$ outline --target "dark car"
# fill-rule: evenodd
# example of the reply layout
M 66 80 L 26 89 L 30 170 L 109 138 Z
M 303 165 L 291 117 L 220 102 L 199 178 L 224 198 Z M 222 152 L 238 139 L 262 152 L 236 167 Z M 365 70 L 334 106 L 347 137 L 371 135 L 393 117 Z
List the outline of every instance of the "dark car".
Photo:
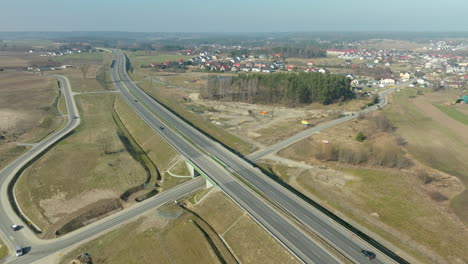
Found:
M 361 250 L 361 253 L 366 257 L 369 259 L 374 259 L 376 257 L 375 253 L 374 253 L 370 251 L 365 250 Z
M 23 228 L 22 227 L 21 225 L 12 225 L 11 227 L 13 231 L 17 231 Z
M 160 126 L 159 128 L 162 130 L 164 130 L 164 127 Z

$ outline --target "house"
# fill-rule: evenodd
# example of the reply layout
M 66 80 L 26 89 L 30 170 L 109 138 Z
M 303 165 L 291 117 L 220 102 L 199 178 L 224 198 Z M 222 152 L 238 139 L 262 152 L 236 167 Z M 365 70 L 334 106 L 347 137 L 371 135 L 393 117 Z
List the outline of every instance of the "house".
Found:
M 261 69 L 259 68 L 254 67 L 253 69 L 252 67 L 252 72 L 261 72 Z
M 404 80 L 409 80 L 411 78 L 411 74 L 408 72 L 404 72 L 406 73 L 400 73 L 400 78 Z
M 289 65 L 285 68 L 289 71 L 293 71 L 295 69 L 295 65 L 291 64 L 292 65 Z
M 326 73 L 326 70 L 322 68 L 321 68 L 317 71 L 321 73 Z
M 395 80 L 390 78 L 384 78 L 386 79 L 381 79 L 380 81 L 380 85 L 386 86 L 389 85 L 395 85 Z
M 355 86 L 360 85 L 360 81 L 357 79 L 355 79 L 351 81 L 351 85 Z
M 308 61 L 307 64 L 307 66 L 313 66 L 314 62 L 312 61 Z

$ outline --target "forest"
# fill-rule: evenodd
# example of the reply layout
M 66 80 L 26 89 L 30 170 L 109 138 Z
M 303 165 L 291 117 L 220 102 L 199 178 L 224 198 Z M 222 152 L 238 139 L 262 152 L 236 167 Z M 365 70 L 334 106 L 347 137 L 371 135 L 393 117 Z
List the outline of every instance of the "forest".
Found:
M 203 94 L 204 98 L 212 100 L 219 100 L 240 102 L 270 104 L 281 104 L 289 106 L 297 106 L 316 102 L 324 104 L 329 104 L 352 99 L 354 95 L 350 88 L 350 80 L 343 76 L 330 74 L 314 73 L 276 73 L 272 74 L 240 74 L 234 77 L 218 76 L 212 76 L 207 81 L 206 88 Z

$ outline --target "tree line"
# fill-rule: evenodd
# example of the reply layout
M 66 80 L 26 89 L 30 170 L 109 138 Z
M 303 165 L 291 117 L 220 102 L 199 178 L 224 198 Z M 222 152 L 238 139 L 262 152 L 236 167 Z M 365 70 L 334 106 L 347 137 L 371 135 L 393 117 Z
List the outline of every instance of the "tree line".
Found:
M 218 76 L 212 76 L 207 81 L 205 92 L 202 94 L 206 99 L 268 104 L 281 104 L 291 106 L 295 106 L 317 102 L 324 104 L 330 104 L 336 102 L 352 99 L 354 95 L 350 86 L 350 80 L 343 76 L 330 74 L 312 73 L 277 73 L 273 74 L 240 74 L 234 77 Z

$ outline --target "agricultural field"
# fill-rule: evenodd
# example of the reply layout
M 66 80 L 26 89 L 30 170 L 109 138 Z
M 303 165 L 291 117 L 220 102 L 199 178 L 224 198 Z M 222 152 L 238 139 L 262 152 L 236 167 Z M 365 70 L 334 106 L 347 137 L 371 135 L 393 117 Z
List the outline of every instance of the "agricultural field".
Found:
M 146 52 L 140 51 L 142 52 L 134 52 L 130 53 L 130 58 L 135 67 L 139 67 L 142 65 L 148 65 L 151 63 L 162 63 L 167 60 L 172 61 L 177 61 L 181 59 L 185 60 L 189 60 L 194 56 L 189 56 L 181 55 L 173 53 L 148 52 Z
M 132 263 L 136 261 L 140 263 L 154 263 L 155 258 L 160 263 L 233 263 L 239 262 L 244 263 L 298 263 L 298 261 L 293 257 L 255 222 L 218 190 L 209 189 L 201 191 L 193 196 L 188 198 L 186 202 L 188 210 L 172 205 L 162 208 L 157 211 L 151 211 L 137 220 L 81 246 L 65 255 L 60 263 L 70 264 L 72 259 L 85 252 L 91 253 L 96 264 L 102 261 L 113 263 Z M 122 244 L 123 239 L 129 243 Z M 196 212 L 197 216 L 189 211 Z
M 418 261 L 434 263 L 465 263 L 468 259 L 466 243 L 461 242 L 468 238 L 466 226 L 465 178 L 463 173 L 468 150 L 463 142 L 467 142 L 468 127 L 457 121 L 447 117 L 445 113 L 436 108 L 433 104 L 441 104 L 456 95 L 450 92 L 431 93 L 428 91 L 408 88 L 392 95 L 390 103 L 384 110 L 326 130 L 281 151 L 278 155 L 308 164 L 311 168 L 299 168 L 286 164 L 266 160 L 263 166 L 268 167 L 278 176 L 294 188 L 314 199 L 330 210 L 377 239 L 382 238 L 390 243 L 389 247 L 403 250 L 402 256 L 412 262 Z M 361 131 L 366 137 L 364 142 L 358 142 L 355 137 Z M 324 144 L 321 140 L 328 140 L 329 144 Z
M 55 131 L 66 123 L 67 119 L 58 108 L 58 102 L 61 98 L 56 79 L 48 76 L 41 76 L 30 73 L 20 72 L 0 72 L 0 91 L 2 95 L 0 98 L 0 168 L 5 165 L 8 161 L 16 157 L 24 151 L 27 147 L 18 145 L 20 143 L 35 143 Z

